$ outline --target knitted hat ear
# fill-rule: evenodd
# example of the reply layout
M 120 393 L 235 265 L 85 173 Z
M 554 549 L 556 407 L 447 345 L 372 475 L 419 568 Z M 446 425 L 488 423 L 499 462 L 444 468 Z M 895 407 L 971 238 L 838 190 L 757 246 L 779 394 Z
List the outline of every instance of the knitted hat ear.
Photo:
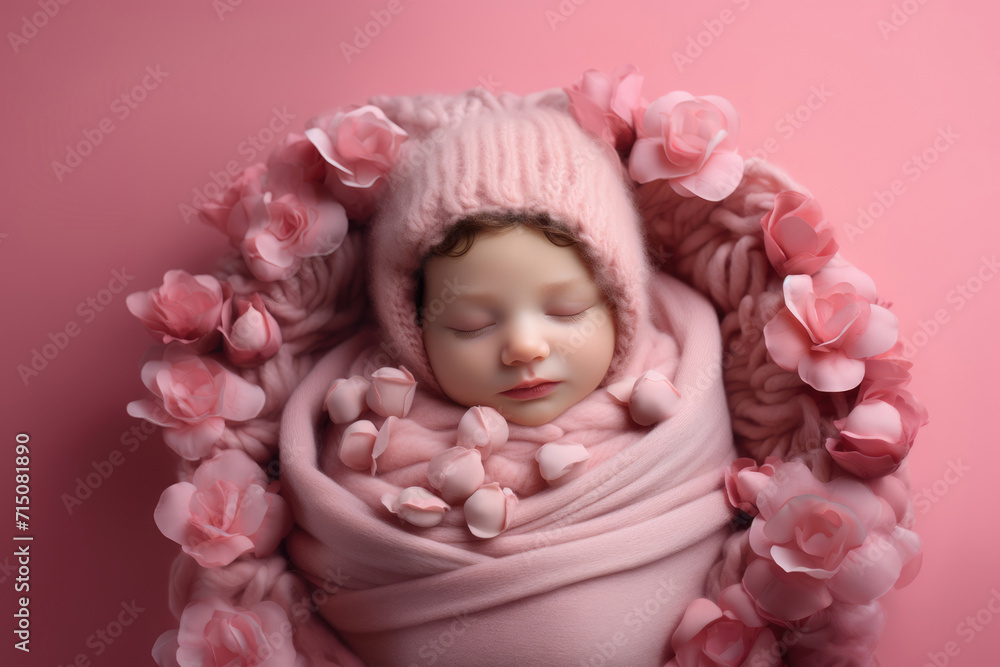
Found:
M 401 361 L 426 386 L 438 388 L 424 351 L 415 300 L 417 274 L 428 251 L 442 241 L 454 223 L 475 214 L 517 214 L 548 217 L 576 238 L 583 256 L 614 309 L 616 320 L 616 351 L 607 378 L 613 377 L 625 366 L 636 333 L 647 312 L 645 285 L 648 268 L 630 181 L 624 180 L 621 165 L 615 153 L 588 136 L 569 115 L 552 107 L 558 92 L 539 99 L 547 106 L 501 105 L 474 95 L 460 104 L 435 106 L 435 118 L 454 118 L 457 110 L 474 112 L 446 130 L 434 130 L 421 141 L 410 141 L 396 169 L 392 172 L 387 197 L 372 223 L 370 265 L 372 293 L 376 313 Z

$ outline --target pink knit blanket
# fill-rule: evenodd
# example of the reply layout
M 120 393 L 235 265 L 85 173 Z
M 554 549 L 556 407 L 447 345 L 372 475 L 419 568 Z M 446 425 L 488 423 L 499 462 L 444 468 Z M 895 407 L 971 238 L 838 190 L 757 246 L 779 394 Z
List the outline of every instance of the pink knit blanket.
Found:
M 371 372 L 383 350 L 369 332 L 360 333 L 325 354 L 286 404 L 281 431 L 282 493 L 292 507 L 297 526 L 286 541 L 291 563 L 317 586 L 337 580 L 319 612 L 367 664 L 578 664 L 611 652 L 623 664 L 661 665 L 670 655 L 669 640 L 688 602 L 705 594 L 706 574 L 719 558 L 732 514 L 722 489 L 722 471 L 735 457 L 721 371 L 719 319 L 706 298 L 675 279 L 660 273 L 651 280 L 651 320 L 626 373 L 637 376 L 652 368 L 671 378 L 683 397 L 678 414 L 652 427 L 639 427 L 602 387 L 548 425 L 529 427 L 511 424 L 509 442 L 485 461 L 486 480 L 514 490 L 519 500 L 507 531 L 491 539 L 476 539 L 467 528 L 459 507 L 432 529 L 404 525 L 381 504 L 383 494 L 416 485 L 427 486 L 427 462 L 435 453 L 454 446 L 457 426 L 465 408 L 418 389 L 409 415 L 396 424 L 375 476 L 345 467 L 335 455 L 339 430 L 322 411 L 325 397 L 335 379 Z M 552 488 L 539 475 L 534 452 L 550 441 L 584 444 L 591 457 L 585 474 Z

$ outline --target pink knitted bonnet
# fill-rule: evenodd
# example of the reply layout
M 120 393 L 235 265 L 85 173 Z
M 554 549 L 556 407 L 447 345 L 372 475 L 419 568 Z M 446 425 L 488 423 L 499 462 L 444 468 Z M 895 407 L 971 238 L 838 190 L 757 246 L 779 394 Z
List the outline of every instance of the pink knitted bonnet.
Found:
M 631 182 L 624 177 L 619 159 L 609 145 L 595 142 L 566 111 L 564 97 L 503 106 L 496 99 L 474 90 L 466 95 L 440 99 L 440 106 L 413 107 L 411 98 L 381 100 L 379 105 L 391 120 L 413 133 L 401 149 L 397 168 L 389 174 L 390 193 L 372 221 L 370 258 L 371 288 L 375 309 L 388 338 L 399 345 L 400 362 L 427 386 L 436 387 L 423 347 L 414 298 L 415 277 L 428 250 L 440 242 L 454 223 L 473 214 L 532 214 L 546 216 L 574 236 L 616 314 L 616 352 L 608 377 L 613 377 L 624 364 L 647 306 L 643 284 L 648 272 Z M 413 127 L 418 114 L 422 124 Z M 561 100 L 563 109 L 552 108 Z
M 871 665 L 883 624 L 882 596 L 916 576 L 921 550 L 909 494 L 907 456 L 928 414 L 908 389 L 911 363 L 902 357 L 897 320 L 869 277 L 840 254 L 833 226 L 812 194 L 773 165 L 739 156 L 739 118 L 724 98 L 673 91 L 647 101 L 637 69 L 625 66 L 610 73 L 588 71 L 572 86 L 525 96 L 474 91 L 453 95 L 379 97 L 317 117 L 200 208 L 201 219 L 227 236 L 233 248 L 212 273 L 166 272 L 162 285 L 128 296 L 127 307 L 158 340 L 140 372 L 149 394 L 128 404 L 128 413 L 163 427 L 164 442 L 179 456 L 178 482 L 165 490 L 153 514 L 157 527 L 180 548 L 171 575 L 170 606 L 178 621 L 152 647 L 158 665 L 357 666 L 359 652 L 395 664 L 510 664 L 511 657 L 578 664 L 721 665 Z M 557 421 L 539 427 L 511 426 L 509 445 L 522 454 L 580 432 L 594 438 L 570 448 L 593 455 L 566 484 L 536 485 L 519 502 L 494 482 L 493 495 L 511 514 L 489 539 L 470 533 L 460 512 L 426 490 L 428 459 L 411 442 L 451 447 L 465 410 L 430 392 L 417 393 L 408 419 L 413 386 L 435 389 L 416 318 L 415 276 L 425 255 L 459 219 L 478 213 L 544 214 L 578 238 L 580 250 L 615 310 L 618 341 L 607 383 Z M 628 419 L 654 341 L 640 326 L 652 320 L 674 347 L 679 409 L 653 425 Z M 393 401 L 367 398 L 375 374 L 360 367 L 369 359 L 412 370 L 388 369 Z M 359 466 L 345 464 L 343 431 L 371 417 Z M 336 420 L 324 401 L 340 385 L 356 404 L 349 419 Z M 408 510 L 441 523 L 402 524 L 402 487 L 416 484 Z M 486 462 L 507 461 L 508 448 Z

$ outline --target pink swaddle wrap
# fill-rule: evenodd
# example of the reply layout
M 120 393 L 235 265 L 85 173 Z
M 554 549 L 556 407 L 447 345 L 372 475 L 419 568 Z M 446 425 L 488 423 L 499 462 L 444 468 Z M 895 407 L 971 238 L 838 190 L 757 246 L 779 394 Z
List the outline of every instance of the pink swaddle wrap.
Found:
M 717 316 L 701 294 L 663 274 L 651 283 L 653 326 L 640 335 L 628 371 L 633 376 L 654 368 L 673 378 L 682 398 L 678 414 L 653 427 L 640 427 L 602 388 L 549 424 L 538 427 L 511 425 L 509 442 L 487 460 L 487 480 L 517 488 L 519 501 L 508 529 L 497 537 L 483 541 L 469 534 L 459 510 L 431 529 L 405 527 L 381 505 L 380 497 L 394 485 L 426 484 L 426 462 L 435 451 L 451 448 L 464 407 L 419 391 L 406 421 L 412 421 L 413 439 L 405 427 L 395 431 L 384 456 L 391 469 L 374 477 L 349 469 L 323 449 L 317 426 L 328 420 L 321 410 L 332 381 L 359 373 L 380 349 L 364 332 L 328 353 L 302 383 L 285 408 L 281 444 L 283 493 L 293 508 L 298 526 L 287 539 L 290 560 L 317 584 L 334 571 L 344 583 L 319 612 L 369 664 L 425 664 L 435 654 L 435 664 L 578 664 L 607 645 L 615 647 L 617 664 L 662 664 L 670 635 L 689 601 L 704 594 L 706 573 L 717 560 L 731 517 L 721 485 L 721 472 L 735 456 L 720 369 L 720 342 Z M 533 449 L 554 441 L 580 442 L 594 454 L 584 475 L 551 489 L 538 475 Z M 425 465 L 409 465 L 407 450 L 412 445 Z

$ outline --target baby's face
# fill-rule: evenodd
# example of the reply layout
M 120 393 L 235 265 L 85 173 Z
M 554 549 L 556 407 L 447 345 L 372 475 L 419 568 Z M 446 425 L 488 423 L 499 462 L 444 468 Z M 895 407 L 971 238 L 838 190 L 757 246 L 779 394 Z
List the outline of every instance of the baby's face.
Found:
M 549 422 L 596 389 L 609 369 L 615 346 L 615 325 L 612 311 L 575 248 L 555 246 L 540 232 L 523 224 L 497 234 L 481 234 L 467 253 L 459 257 L 431 257 L 426 264 L 423 310 L 423 339 L 430 365 L 444 393 L 455 402 L 467 406 L 492 406 L 511 422 L 536 426 Z

